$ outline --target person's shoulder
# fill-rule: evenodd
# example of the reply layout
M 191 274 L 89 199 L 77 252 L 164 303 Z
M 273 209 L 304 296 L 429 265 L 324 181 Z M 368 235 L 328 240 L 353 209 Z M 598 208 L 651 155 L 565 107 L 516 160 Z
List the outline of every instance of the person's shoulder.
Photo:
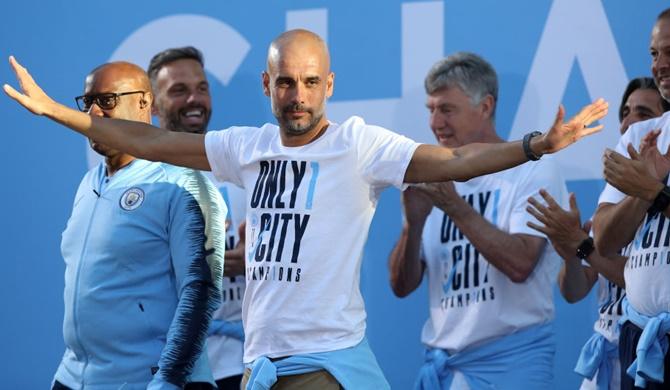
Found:
M 158 169 L 162 171 L 164 181 L 173 183 L 178 184 L 183 184 L 192 181 L 199 181 L 203 180 L 210 181 L 203 172 L 190 168 L 177 166 L 165 163 L 157 163 L 156 169 Z
M 244 138 L 255 137 L 261 136 L 268 133 L 276 133 L 278 130 L 278 126 L 271 123 L 267 123 L 259 127 L 247 126 L 232 126 L 224 129 L 216 130 L 211 130 L 207 131 L 207 134 L 213 136 L 244 137 Z

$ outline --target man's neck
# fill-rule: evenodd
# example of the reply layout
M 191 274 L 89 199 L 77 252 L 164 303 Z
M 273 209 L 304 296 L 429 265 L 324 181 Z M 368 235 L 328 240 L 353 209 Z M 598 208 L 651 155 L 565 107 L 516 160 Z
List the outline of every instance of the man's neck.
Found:
M 107 177 L 111 177 L 117 172 L 129 164 L 136 158 L 127 154 L 120 154 L 109 158 L 105 158 L 106 171 Z
M 329 126 L 329 123 L 324 117 L 313 129 L 306 133 L 298 135 L 292 135 L 287 133 L 284 129 L 280 128 L 280 134 L 282 145 L 290 147 L 295 147 L 302 146 L 306 145 L 315 141 L 323 135 Z

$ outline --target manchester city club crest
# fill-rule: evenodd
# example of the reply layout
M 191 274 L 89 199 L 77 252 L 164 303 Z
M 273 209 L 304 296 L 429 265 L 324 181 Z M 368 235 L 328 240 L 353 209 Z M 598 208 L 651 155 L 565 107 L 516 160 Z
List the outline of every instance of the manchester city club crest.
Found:
M 135 187 L 129 189 L 124 192 L 120 199 L 120 207 L 125 210 L 130 211 L 137 209 L 143 203 L 144 197 L 144 192 L 142 189 Z

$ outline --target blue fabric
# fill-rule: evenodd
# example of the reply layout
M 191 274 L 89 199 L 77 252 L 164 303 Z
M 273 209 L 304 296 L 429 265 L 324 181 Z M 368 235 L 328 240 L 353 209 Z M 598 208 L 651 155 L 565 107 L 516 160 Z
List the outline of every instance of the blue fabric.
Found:
M 149 384 L 146 389 L 147 390 L 179 390 L 183 388 L 181 386 L 177 386 L 171 383 L 165 381 L 159 378 L 154 378 Z
M 583 346 L 574 371 L 590 380 L 597 374 L 596 385 L 598 390 L 608 390 L 610 385 L 612 373 L 612 359 L 618 359 L 618 344 L 613 343 L 606 339 L 601 333 L 595 332 Z
M 647 381 L 662 383 L 664 378 L 664 359 L 668 349 L 668 341 L 667 334 L 670 330 L 670 313 L 664 312 L 652 317 L 647 316 L 637 312 L 632 306 L 626 297 L 623 302 L 624 314 L 620 322 L 630 321 L 643 330 L 636 348 L 636 358 L 626 371 L 629 376 L 634 378 L 636 387 L 646 387 Z
M 206 357 L 202 353 L 211 315 L 221 301 L 221 282 L 225 244 L 223 231 L 226 209 L 217 188 L 201 174 L 192 170 L 141 160 L 136 160 L 107 179 L 104 163 L 88 172 L 82 181 L 76 194 L 71 217 L 63 234 L 61 249 L 66 266 L 64 299 L 65 307 L 63 330 L 66 350 L 55 377 L 61 383 L 72 388 L 79 388 L 85 383 L 90 390 L 145 389 L 149 383 L 158 388 L 168 388 L 163 382 L 182 387 L 188 381 L 214 383 Z
M 335 378 L 344 389 L 358 390 L 360 389 L 381 390 L 390 388 L 370 348 L 366 338 L 353 347 L 335 351 L 292 356 L 272 362 L 271 360 L 265 357 L 258 358 L 247 367 L 251 369 L 251 374 L 245 390 L 269 390 L 276 381 L 278 376 L 295 375 L 308 373 L 321 370 L 326 370 Z
M 424 364 L 421 368 L 415 386 L 415 390 L 445 390 L 450 389 L 454 376 L 454 370 L 461 372 L 472 390 L 491 389 L 553 388 L 553 358 L 555 351 L 552 324 L 543 324 L 528 328 L 479 346 L 451 355 L 443 349 L 427 348 Z
M 241 320 L 237 321 L 212 320 L 209 327 L 208 336 L 217 335 L 230 337 L 236 339 L 240 341 L 244 341 L 245 337 L 244 336 L 243 324 Z

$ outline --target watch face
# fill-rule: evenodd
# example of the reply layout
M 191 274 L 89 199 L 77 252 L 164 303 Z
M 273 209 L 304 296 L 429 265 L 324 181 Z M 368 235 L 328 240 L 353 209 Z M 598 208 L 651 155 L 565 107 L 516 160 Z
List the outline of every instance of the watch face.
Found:
M 592 237 L 589 237 L 583 241 L 582 242 L 577 249 L 576 253 L 579 258 L 583 260 L 584 259 L 585 259 L 593 252 L 594 248 L 593 239 Z

